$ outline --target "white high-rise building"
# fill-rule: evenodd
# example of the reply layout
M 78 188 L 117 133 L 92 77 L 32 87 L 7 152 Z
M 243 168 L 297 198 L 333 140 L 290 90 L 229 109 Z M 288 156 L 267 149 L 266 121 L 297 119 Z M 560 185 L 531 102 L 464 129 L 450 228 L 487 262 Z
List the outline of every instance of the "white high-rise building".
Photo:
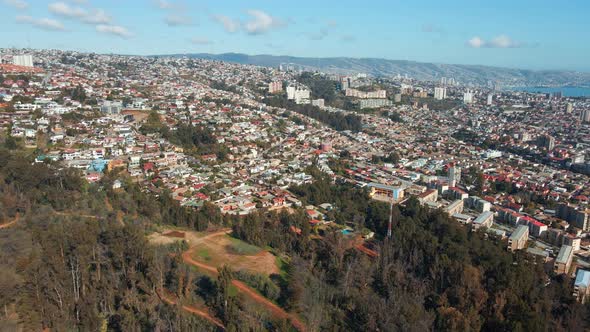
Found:
M 573 105 L 570 101 L 570 103 L 567 103 L 566 110 L 567 113 L 572 113 L 573 111 Z
M 490 106 L 493 104 L 493 94 L 488 94 L 487 99 L 487 105 Z
M 13 64 L 15 65 L 29 67 L 33 67 L 33 59 L 32 55 L 17 55 L 13 57 Z
M 474 98 L 474 94 L 471 90 L 467 90 L 464 94 L 463 100 L 465 104 L 469 104 L 473 103 Z
M 590 110 L 586 109 L 581 112 L 581 120 L 585 123 L 590 123 Z
M 434 98 L 437 100 L 441 100 L 446 99 L 447 95 L 447 91 L 446 88 L 442 87 L 435 87 L 434 92 Z
M 453 165 L 454 166 L 449 167 L 448 173 L 449 181 L 449 186 L 454 187 L 460 182 L 461 178 L 461 168 L 458 167 Z
M 101 112 L 107 114 L 112 114 L 110 115 L 116 114 L 120 114 L 121 111 L 123 106 L 122 102 L 118 101 L 111 101 L 105 100 L 101 105 Z
M 287 96 L 289 100 L 293 100 L 298 104 L 309 104 L 310 102 L 310 96 L 311 92 L 307 88 L 291 86 L 287 86 Z

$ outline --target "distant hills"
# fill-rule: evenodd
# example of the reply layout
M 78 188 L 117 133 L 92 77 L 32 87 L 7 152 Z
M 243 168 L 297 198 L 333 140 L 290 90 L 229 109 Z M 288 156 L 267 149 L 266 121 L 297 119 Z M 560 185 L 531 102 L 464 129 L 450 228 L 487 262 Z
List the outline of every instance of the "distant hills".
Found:
M 165 56 L 198 58 L 277 68 L 281 64 L 291 64 L 303 69 L 310 70 L 318 69 L 325 72 L 344 74 L 363 73 L 378 77 L 390 77 L 398 75 L 406 75 L 421 80 L 439 80 L 443 77 L 452 78 L 464 84 L 488 85 L 490 82 L 504 87 L 515 86 L 590 86 L 590 73 L 567 71 L 536 71 L 476 65 L 462 65 L 431 63 L 397 60 L 392 60 L 373 58 L 351 58 L 345 57 L 323 58 L 315 58 L 266 55 L 251 55 L 236 53 L 212 54 L 201 53 L 197 54 L 174 54 Z

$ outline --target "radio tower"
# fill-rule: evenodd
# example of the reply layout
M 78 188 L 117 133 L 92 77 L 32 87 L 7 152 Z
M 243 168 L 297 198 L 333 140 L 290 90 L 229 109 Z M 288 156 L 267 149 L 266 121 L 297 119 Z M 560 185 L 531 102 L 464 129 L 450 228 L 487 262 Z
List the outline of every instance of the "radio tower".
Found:
M 392 237 L 392 227 L 393 209 L 394 204 L 393 191 L 392 194 L 390 205 L 390 211 L 388 227 L 387 233 L 387 237 L 390 238 Z

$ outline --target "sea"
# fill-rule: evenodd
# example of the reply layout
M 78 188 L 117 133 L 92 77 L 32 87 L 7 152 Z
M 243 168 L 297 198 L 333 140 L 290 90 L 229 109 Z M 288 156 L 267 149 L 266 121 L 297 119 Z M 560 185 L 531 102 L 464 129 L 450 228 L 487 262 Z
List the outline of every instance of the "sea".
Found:
M 519 91 L 534 93 L 549 93 L 549 94 L 557 92 L 561 92 L 563 97 L 590 97 L 590 87 L 581 87 L 568 86 L 564 87 L 518 87 L 512 88 L 512 90 Z

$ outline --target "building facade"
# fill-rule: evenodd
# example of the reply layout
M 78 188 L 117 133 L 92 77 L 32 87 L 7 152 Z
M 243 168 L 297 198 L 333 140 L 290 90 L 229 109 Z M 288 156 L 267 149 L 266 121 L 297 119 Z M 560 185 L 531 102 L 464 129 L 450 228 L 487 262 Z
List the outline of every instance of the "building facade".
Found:
M 524 225 L 520 225 L 511 235 L 508 240 L 508 251 L 514 251 L 524 249 L 528 240 L 529 231 L 528 227 Z

